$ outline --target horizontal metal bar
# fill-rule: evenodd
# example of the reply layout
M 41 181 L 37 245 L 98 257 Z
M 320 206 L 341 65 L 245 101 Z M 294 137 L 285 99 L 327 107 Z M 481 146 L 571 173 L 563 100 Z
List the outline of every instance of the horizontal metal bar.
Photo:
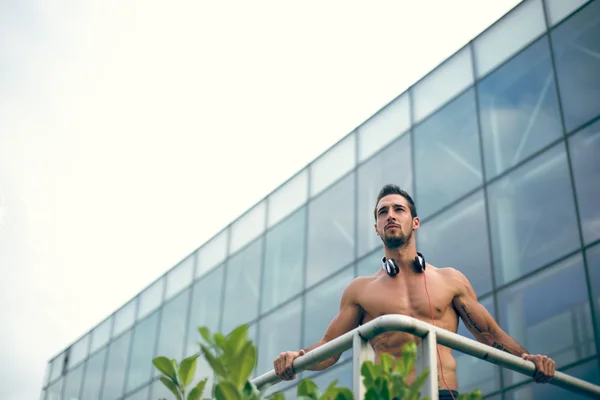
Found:
M 449 331 L 410 317 L 402 315 L 384 315 L 352 330 L 294 360 L 293 367 L 297 374 L 311 366 L 343 352 L 352 347 L 354 334 L 358 333 L 363 339 L 369 340 L 384 332 L 393 331 L 402 331 L 422 338 L 430 331 L 435 332 L 438 343 L 464 353 L 520 373 L 532 377 L 535 371 L 534 363 Z M 550 384 L 594 398 L 600 398 L 600 387 L 556 370 L 555 375 Z M 251 380 L 259 388 L 267 384 L 274 384 L 280 382 L 280 378 L 272 370 Z

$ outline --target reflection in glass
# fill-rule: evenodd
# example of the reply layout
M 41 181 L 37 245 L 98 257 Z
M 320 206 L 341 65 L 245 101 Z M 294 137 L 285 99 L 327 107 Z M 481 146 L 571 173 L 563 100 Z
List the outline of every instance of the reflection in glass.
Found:
M 163 299 L 164 285 L 165 281 L 164 277 L 155 282 L 141 293 L 139 303 L 139 309 L 137 319 L 140 320 L 158 308 L 161 304 Z
M 95 327 L 92 333 L 92 341 L 90 349 L 90 353 L 94 352 L 98 349 L 106 344 L 110 338 L 111 331 L 113 318 L 111 316 L 105 320 Z
M 268 232 L 266 236 L 266 252 L 263 279 L 261 313 L 266 312 L 299 293 L 303 287 L 303 283 L 306 213 L 305 207 L 298 211 Z
M 507 283 L 552 261 L 578 248 L 579 240 L 573 197 L 565 153 L 565 146 L 562 142 L 489 186 L 488 195 L 492 249 L 497 285 Z
M 592 295 L 594 306 L 596 311 L 596 315 L 600 315 L 600 243 L 590 248 L 586 249 L 586 255 L 589 274 L 589 278 L 592 291 Z M 598 328 L 600 328 L 600 321 L 598 321 Z
M 311 181 L 311 197 L 315 196 L 319 193 L 324 190 L 354 167 L 356 162 L 356 147 L 355 143 L 357 135 L 353 132 L 338 143 L 315 161 L 311 166 L 311 171 L 310 175 Z
M 600 153 L 600 120 L 595 123 L 587 127 L 569 138 L 569 148 L 578 204 L 584 243 L 590 243 L 600 238 Z
M 308 170 L 304 169 L 289 180 L 268 197 L 268 227 L 273 226 L 305 203 L 308 198 Z
M 119 335 L 134 324 L 135 320 L 135 314 L 136 310 L 137 298 L 135 298 L 129 302 L 116 312 L 114 326 L 113 330 L 112 337 L 115 337 Z
M 130 330 L 118 338 L 109 345 L 108 361 L 107 362 L 103 385 L 102 396 L 102 400 L 113 400 L 119 397 L 123 394 L 126 372 L 127 362 L 132 334 L 132 331 Z
M 192 254 L 180 263 L 167 274 L 167 279 L 165 300 L 169 299 L 181 291 L 185 287 L 191 284 L 194 273 L 195 254 Z
M 148 400 L 150 385 L 148 385 L 127 396 L 124 400 Z
M 374 211 L 379 191 L 386 184 L 396 184 L 410 193 L 412 192 L 412 178 L 411 137 L 407 134 L 388 146 L 369 161 L 359 167 L 358 172 L 358 257 L 363 255 L 377 247 L 382 245 L 381 239 L 376 235 L 374 227 L 375 221 Z
M 446 267 L 453 267 L 465 275 L 470 281 L 477 295 L 483 295 L 492 290 L 492 283 L 488 235 L 485 211 L 485 203 L 483 192 L 479 191 L 431 220 L 427 221 L 416 232 L 418 247 L 425 257 L 426 261 L 439 268 Z
M 159 311 L 157 311 L 146 319 L 138 323 L 134 329 L 132 347 L 129 365 L 129 370 L 126 388 L 126 393 L 146 383 L 150 380 L 153 368 L 152 363 L 156 342 L 159 318 Z M 170 358 L 180 359 L 178 354 L 160 353 L 159 351 L 159 355 L 166 356 Z
M 90 335 L 86 335 L 80 339 L 74 344 L 73 344 L 69 350 L 69 355 L 68 364 L 67 368 L 71 368 L 79 363 L 87 356 L 87 352 L 89 343 L 89 339 Z
M 354 258 L 354 215 L 355 211 L 354 192 L 354 172 L 343 179 L 309 204 L 309 228 L 307 263 L 307 288 L 329 275 L 341 267 L 351 262 Z
M 553 49 L 555 56 L 555 62 L 566 128 L 570 132 L 600 114 L 600 39 L 600 2 L 594 1 L 575 14 L 555 29 L 551 34 Z
M 499 319 L 500 326 L 531 354 L 546 354 L 555 361 L 557 369 L 596 353 L 582 255 L 578 254 L 498 293 Z M 504 370 L 504 385 L 510 385 L 529 379 L 525 376 L 509 370 Z M 552 301 L 548 301 L 548 293 L 552 293 Z
M 265 317 L 260 322 L 260 336 L 258 345 L 259 351 L 258 356 L 257 375 L 263 374 L 274 368 L 273 361 L 281 352 L 290 351 L 297 351 L 300 347 L 302 298 L 299 298 L 286 305 Z
M 543 147 L 562 136 L 562 129 L 554 76 L 552 69 L 548 39 L 544 37 L 481 81 L 478 86 L 480 113 L 486 175 L 487 179 L 491 179 L 505 170 L 517 164 Z
M 231 240 L 229 253 L 232 254 L 263 233 L 265 229 L 266 217 L 266 201 L 262 201 L 234 222 L 231 229 Z
M 172 358 L 181 359 L 184 354 L 186 337 L 188 310 L 191 289 L 188 289 L 179 295 L 170 302 L 164 305 L 161 313 L 161 317 L 158 340 L 158 346 L 157 355 L 167 355 Z M 158 376 L 158 370 L 154 369 L 155 376 Z M 194 338 L 197 340 L 197 336 Z
M 547 14 L 548 20 L 548 25 L 553 26 L 562 20 L 574 11 L 590 0 L 571 0 L 567 1 L 561 0 L 545 0 Z
M 83 381 L 83 385 L 81 398 L 87 400 L 96 400 L 99 398 L 105 363 L 107 352 L 107 348 L 104 348 L 89 358 L 87 362 Z
M 229 229 L 227 229 L 222 231 L 201 247 L 198 251 L 198 256 L 196 272 L 196 277 L 200 277 L 205 273 L 224 261 L 227 255 L 227 242 Z
M 480 389 L 485 394 L 493 392 L 500 388 L 500 367 L 491 363 L 458 351 L 452 350 L 457 363 L 457 379 L 459 386 L 459 392 L 464 393 L 470 392 L 476 389 Z M 489 297 L 479 302 L 495 319 L 493 298 Z M 458 334 L 473 340 L 477 340 L 465 326 L 461 319 L 459 325 Z
M 425 218 L 483 183 L 481 168 L 481 160 L 473 89 L 470 89 L 419 125 L 414 128 L 415 154 L 415 176 L 416 196 L 415 200 L 417 211 L 421 219 Z
M 206 326 L 212 334 L 219 330 L 219 323 L 220 313 L 214 310 L 221 310 L 221 301 L 223 286 L 224 267 L 222 266 L 211 271 L 194 284 L 192 290 L 192 300 L 190 314 L 190 320 L 187 335 L 187 343 L 185 356 L 189 356 L 200 350 L 197 344 L 199 338 L 198 327 Z
M 240 324 L 249 322 L 258 316 L 259 287 L 261 268 L 264 235 L 228 260 L 227 267 L 227 278 L 225 284 L 225 303 L 223 309 L 222 333 L 227 334 Z
M 81 386 L 83 375 L 83 368 L 85 364 L 81 364 L 68 373 L 63 380 L 65 381 L 64 386 L 63 398 L 67 400 L 74 399 L 79 399 L 79 394 Z

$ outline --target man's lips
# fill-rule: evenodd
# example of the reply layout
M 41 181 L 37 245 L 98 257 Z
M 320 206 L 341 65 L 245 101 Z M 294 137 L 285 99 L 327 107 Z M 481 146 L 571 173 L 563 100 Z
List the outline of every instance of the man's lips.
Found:
M 391 228 L 399 228 L 399 226 L 395 224 L 389 224 L 385 227 L 386 229 Z

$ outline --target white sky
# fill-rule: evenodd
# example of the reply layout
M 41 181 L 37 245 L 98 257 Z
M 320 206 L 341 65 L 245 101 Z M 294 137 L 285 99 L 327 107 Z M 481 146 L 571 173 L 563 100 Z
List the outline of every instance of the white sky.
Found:
M 2 330 L 0 349 L 0 398 L 8 400 L 38 399 L 47 361 L 250 207 L 517 4 L 519 0 L 390 1 L 370 2 L 344 1 L 132 1 L 84 1 L 0 0 L 0 303 Z

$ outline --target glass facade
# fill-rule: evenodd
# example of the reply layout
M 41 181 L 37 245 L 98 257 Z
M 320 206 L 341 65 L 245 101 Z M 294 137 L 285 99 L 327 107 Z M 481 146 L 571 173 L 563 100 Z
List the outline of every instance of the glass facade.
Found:
M 396 183 L 414 195 L 422 225 L 416 236 L 418 248 L 438 267 L 454 266 L 470 279 L 481 301 L 503 328 L 531 352 L 548 354 L 556 360 L 558 369 L 600 385 L 600 201 L 600 1 L 526 0 L 381 110 L 145 289 L 141 293 L 49 361 L 42 393 L 44 399 L 124 400 L 168 397 L 150 361 L 159 354 L 178 359 L 198 351 L 198 325 L 226 333 L 241 323 L 249 323 L 251 335 L 259 351 L 256 375 L 272 370 L 272 360 L 279 352 L 309 346 L 319 339 L 337 310 L 343 288 L 356 276 L 373 274 L 380 268 L 381 244 L 373 229 L 373 209 L 378 190 L 385 183 Z M 525 377 L 455 352 L 461 391 L 479 388 L 493 399 L 572 398 L 553 385 L 534 385 Z M 350 387 L 351 360 L 349 351 L 327 372 L 303 372 L 324 386 L 334 378 Z M 293 399 L 298 380 L 276 386 Z M 196 373 L 198 379 L 210 370 L 201 362 Z M 471 337 L 461 323 L 458 333 Z

